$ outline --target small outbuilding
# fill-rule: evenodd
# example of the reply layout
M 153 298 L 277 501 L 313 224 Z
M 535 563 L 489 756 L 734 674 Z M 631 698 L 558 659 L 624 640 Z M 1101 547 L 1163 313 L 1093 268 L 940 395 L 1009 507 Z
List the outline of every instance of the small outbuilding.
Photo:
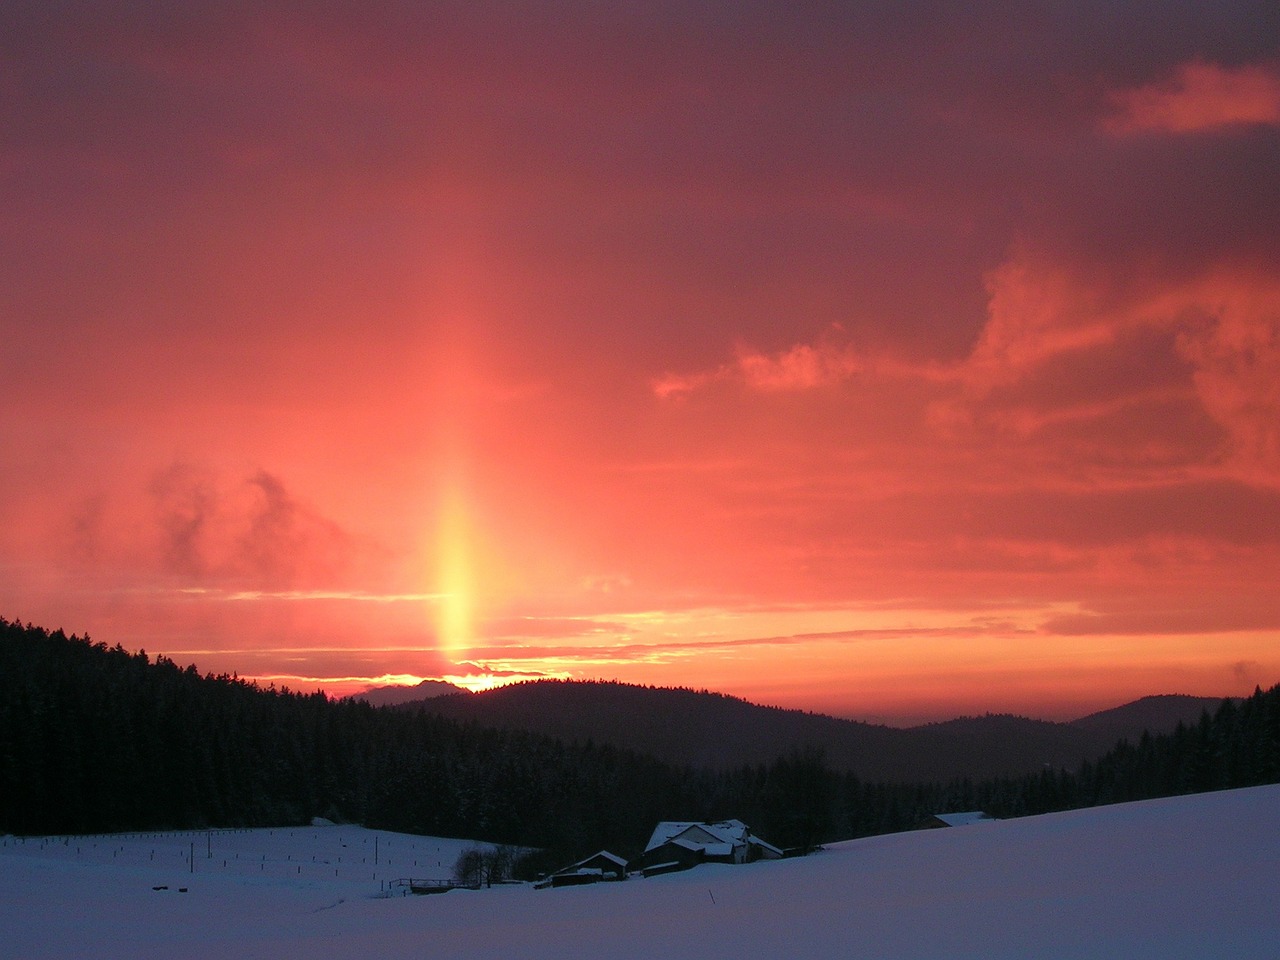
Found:
M 550 874 L 535 886 L 539 888 L 578 885 L 606 881 L 625 880 L 627 873 L 627 861 L 607 851 L 600 851 L 590 857 Z

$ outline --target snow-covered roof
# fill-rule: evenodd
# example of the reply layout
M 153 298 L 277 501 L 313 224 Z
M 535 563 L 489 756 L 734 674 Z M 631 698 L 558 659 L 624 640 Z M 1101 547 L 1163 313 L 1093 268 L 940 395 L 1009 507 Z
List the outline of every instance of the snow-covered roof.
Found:
M 627 861 L 607 851 L 602 850 L 592 856 L 587 858 L 581 862 L 585 863 L 598 858 L 603 858 L 619 866 L 624 867 L 627 865 Z
M 585 866 L 595 861 L 603 860 L 613 864 L 625 871 L 628 862 L 604 849 L 594 854 L 556 872 L 556 876 L 562 876 L 595 872 L 600 872 L 603 867 L 589 867 Z
M 936 814 L 935 818 L 952 827 L 968 825 L 981 822 L 991 821 L 993 818 L 983 811 Z
M 697 824 L 693 822 L 680 822 L 669 821 L 661 822 L 656 826 L 646 847 L 646 852 L 668 842 Z
M 748 826 L 739 820 L 726 820 L 713 823 L 673 821 L 662 822 L 657 825 L 646 847 L 646 852 L 664 844 L 679 839 L 687 842 L 683 845 L 706 849 L 711 854 L 710 846 L 728 844 L 730 848 L 747 843 L 750 836 Z
M 680 836 L 665 842 L 668 844 L 692 851 L 702 850 L 706 847 L 706 843 L 701 843 L 687 837 Z M 665 844 L 660 844 L 657 846 L 662 846 Z
M 775 854 L 780 858 L 784 855 L 784 851 L 767 842 L 753 835 L 750 838 L 750 843 L 763 849 Z

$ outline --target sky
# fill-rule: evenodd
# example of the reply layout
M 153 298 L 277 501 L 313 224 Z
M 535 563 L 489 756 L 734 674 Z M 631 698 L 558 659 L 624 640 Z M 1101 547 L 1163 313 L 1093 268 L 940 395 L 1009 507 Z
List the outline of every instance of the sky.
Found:
M 11 0 L 0 20 L 0 615 L 279 686 L 344 694 L 379 684 L 443 677 L 476 688 L 526 677 L 582 678 L 713 689 L 773 704 L 899 724 L 991 711 L 1064 719 L 1151 693 L 1242 694 L 1280 681 L 1280 16 L 1275 3 L 702 3 L 472 2 L 68 4 Z

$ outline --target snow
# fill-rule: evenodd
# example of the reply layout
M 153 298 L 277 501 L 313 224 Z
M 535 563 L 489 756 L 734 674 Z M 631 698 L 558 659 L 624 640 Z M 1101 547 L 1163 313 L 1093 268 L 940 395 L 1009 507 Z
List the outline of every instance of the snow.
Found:
M 646 847 L 646 851 L 654 849 L 665 843 L 680 839 L 688 840 L 692 848 L 705 847 L 709 849 L 710 845 L 719 844 L 731 850 L 733 846 L 744 844 L 748 841 L 749 831 L 747 825 L 737 820 L 728 820 L 714 823 L 679 821 L 662 821 L 656 826 Z
M 996 822 L 981 830 L 932 830 L 845 842 L 810 857 L 737 866 L 714 864 L 660 877 L 535 891 L 525 884 L 418 897 L 385 895 L 388 879 L 446 877 L 466 841 L 414 837 L 344 826 L 284 830 L 2 840 L 0 855 L 0 958 L 272 958 L 305 956 L 310 960 L 380 956 L 514 957 L 529 960 L 601 956 L 689 958 L 912 958 L 1197 960 L 1276 956 L 1279 942 L 1280 785 Z

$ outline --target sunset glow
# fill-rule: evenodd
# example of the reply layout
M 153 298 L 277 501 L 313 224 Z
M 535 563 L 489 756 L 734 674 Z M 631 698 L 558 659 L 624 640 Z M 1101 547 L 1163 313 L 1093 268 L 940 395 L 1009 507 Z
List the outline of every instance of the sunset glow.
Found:
M 453 660 L 465 659 L 474 641 L 473 620 L 475 589 L 470 535 L 459 492 L 451 491 L 443 504 L 437 521 L 439 533 L 437 552 L 439 575 L 438 613 L 436 627 L 440 651 Z
M 1132 5 L 970 6 L 950 14 L 862 5 L 586 4 L 315 4 L 295 11 L 118 3 L 51 14 L 22 0 L 0 11 L 0 383 L 0 615 L 270 683 L 337 694 L 440 677 L 473 689 L 542 676 L 716 689 L 762 702 L 902 723 L 991 710 L 1066 718 L 1151 693 L 1242 694 L 1280 681 L 1280 47 L 1272 8 L 1247 2 L 1150 12 Z

